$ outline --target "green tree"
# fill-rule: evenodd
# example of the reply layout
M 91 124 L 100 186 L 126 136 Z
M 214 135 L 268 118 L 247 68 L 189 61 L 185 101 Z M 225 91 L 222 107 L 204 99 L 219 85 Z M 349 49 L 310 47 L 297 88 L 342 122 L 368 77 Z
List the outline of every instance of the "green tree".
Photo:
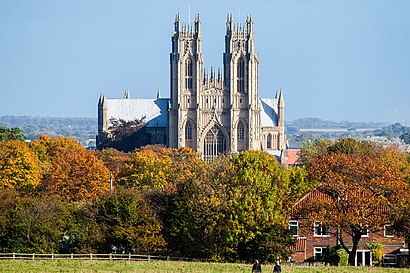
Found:
M 170 205 L 168 212 L 171 217 L 166 225 L 170 232 L 168 239 L 170 249 L 179 255 L 205 258 L 220 261 L 251 261 L 256 257 L 262 261 L 273 261 L 279 257 L 286 258 L 290 254 L 289 247 L 293 242 L 287 226 L 287 200 L 293 193 L 288 187 L 291 174 L 295 184 L 295 189 L 304 183 L 296 180 L 305 178 L 302 168 L 293 172 L 281 169 L 274 157 L 264 152 L 248 151 L 232 156 L 221 156 L 199 172 L 183 182 L 177 184 L 176 191 L 169 200 Z
M 407 132 L 403 134 L 400 136 L 400 139 L 404 141 L 406 144 L 410 144 L 410 132 Z
M 405 240 L 407 245 L 410 245 L 410 206 L 407 202 L 407 204 L 402 206 L 398 214 L 396 215 L 394 224 L 393 226 L 398 235 L 399 235 L 403 236 Z
M 50 197 L 43 196 L 39 197 L 32 197 L 16 198 L 13 211 L 8 222 L 7 235 L 5 242 L 6 249 L 10 252 L 37 253 L 57 253 L 60 247 L 60 243 L 64 236 L 65 220 L 68 215 L 68 210 L 66 204 L 57 197 Z
M 289 184 L 287 190 L 285 202 L 285 208 L 290 209 L 292 205 L 317 185 L 317 182 L 312 180 L 308 179 L 308 174 L 304 168 L 294 167 L 296 168 L 290 168 L 284 171 L 284 177 L 288 177 L 286 178 L 289 179 Z
M 207 168 L 202 170 L 182 183 L 178 184 L 177 191 L 171 196 L 168 214 L 164 218 L 164 222 L 169 231 L 167 238 L 170 250 L 173 255 L 210 259 L 216 261 L 224 261 L 233 250 L 232 245 L 225 239 L 228 233 L 229 227 L 226 222 L 226 185 L 222 177 L 233 168 L 232 162 L 226 157 L 221 157 L 216 161 L 224 163 L 219 165 L 215 160 Z
M 305 142 L 302 144 L 302 148 L 300 154 L 300 161 L 303 165 L 307 166 L 310 160 L 310 159 L 316 156 L 326 154 L 328 153 L 328 149 L 330 146 L 334 144 L 335 143 L 329 140 L 323 140 L 325 139 L 318 138 L 316 142 Z
M 255 249 L 257 241 L 256 238 L 264 231 L 271 231 L 275 224 L 282 225 L 283 228 L 287 228 L 287 216 L 284 208 L 285 198 L 289 185 L 289 181 L 282 170 L 274 157 L 265 152 L 255 151 L 247 151 L 233 156 L 233 163 L 235 167 L 235 175 L 228 185 L 228 210 L 227 224 L 232 227 L 232 238 L 238 247 L 237 252 L 240 260 L 252 260 L 257 258 L 263 261 L 272 261 L 269 252 L 261 253 L 259 257 L 249 256 L 252 249 Z M 283 258 L 290 254 L 285 251 L 290 245 L 283 244 L 283 252 L 274 254 Z M 266 238 L 273 238 L 273 236 L 267 236 Z M 271 244 L 265 241 L 265 244 Z
M 166 243 L 162 234 L 162 226 L 156 215 L 152 209 L 139 193 L 132 189 L 117 189 L 113 194 L 105 196 L 96 202 L 98 210 L 98 214 L 96 218 L 98 224 L 101 228 L 103 235 L 103 239 L 101 243 L 98 247 L 99 252 L 106 253 L 123 253 L 146 254 L 159 254 L 166 248 Z
M 5 126 L 0 126 L 0 141 L 5 141 L 14 140 L 25 141 L 26 139 L 26 138 L 21 129 L 16 127 L 12 128 L 4 127 Z
M 66 225 L 64 235 L 62 239 L 59 252 L 62 253 L 98 253 L 98 249 L 99 249 L 104 240 L 104 234 L 102 228 L 97 222 L 98 206 L 93 204 L 99 199 L 95 199 L 89 202 L 80 202 L 69 205 L 70 212 L 66 218 Z

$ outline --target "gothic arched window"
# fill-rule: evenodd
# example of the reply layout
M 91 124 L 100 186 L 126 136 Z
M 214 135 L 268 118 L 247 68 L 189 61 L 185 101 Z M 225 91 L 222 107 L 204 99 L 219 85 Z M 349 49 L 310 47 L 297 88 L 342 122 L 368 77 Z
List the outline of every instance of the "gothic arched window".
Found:
M 192 90 L 193 82 L 193 65 L 191 60 L 189 58 L 185 63 L 185 88 L 188 90 Z
M 238 122 L 237 131 L 237 139 L 240 140 L 244 140 L 245 136 L 245 130 L 244 125 L 242 121 L 240 121 Z
M 192 140 L 192 125 L 190 121 L 188 121 L 186 122 L 185 131 L 185 139 L 188 140 Z
M 205 137 L 204 146 L 204 160 L 208 162 L 211 161 L 219 155 L 225 152 L 226 150 L 226 140 L 222 132 L 218 127 L 214 126 L 207 133 Z
M 237 88 L 239 93 L 244 93 L 245 91 L 245 62 L 243 57 L 242 57 L 238 60 L 237 67 Z
M 271 134 L 268 134 L 267 139 L 267 149 L 271 149 L 272 147 L 272 138 Z

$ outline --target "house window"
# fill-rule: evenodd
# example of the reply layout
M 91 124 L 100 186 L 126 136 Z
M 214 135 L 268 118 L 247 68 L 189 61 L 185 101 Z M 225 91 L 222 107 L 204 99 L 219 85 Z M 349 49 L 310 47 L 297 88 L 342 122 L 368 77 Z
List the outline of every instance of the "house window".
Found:
M 325 247 L 314 247 L 314 260 L 317 261 L 321 261 L 323 258 L 327 250 L 327 248 Z
M 328 225 L 323 225 L 322 222 L 318 221 L 317 220 L 314 224 L 314 236 L 330 236 L 330 229 Z
M 361 230 L 359 231 L 363 234 L 360 236 L 365 237 L 369 237 L 369 230 L 367 229 L 367 225 L 361 225 Z
M 298 221 L 296 220 L 290 220 L 289 223 L 289 228 L 292 232 L 293 237 L 297 237 L 299 236 L 298 231 Z
M 384 226 L 384 237 L 394 237 L 394 230 L 392 226 L 387 224 L 385 225 Z

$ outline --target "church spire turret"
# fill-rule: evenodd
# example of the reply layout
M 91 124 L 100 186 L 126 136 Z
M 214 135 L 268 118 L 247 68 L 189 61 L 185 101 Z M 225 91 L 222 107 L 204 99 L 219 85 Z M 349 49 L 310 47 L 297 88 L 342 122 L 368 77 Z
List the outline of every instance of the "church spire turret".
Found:
M 178 32 L 180 31 L 180 19 L 179 10 L 178 13 L 176 15 L 174 24 L 175 28 L 175 31 Z

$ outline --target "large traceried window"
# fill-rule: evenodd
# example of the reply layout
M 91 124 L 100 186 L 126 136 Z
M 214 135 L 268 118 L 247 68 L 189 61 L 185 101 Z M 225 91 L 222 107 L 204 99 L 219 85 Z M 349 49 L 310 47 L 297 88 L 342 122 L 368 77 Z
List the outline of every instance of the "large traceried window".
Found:
M 205 137 L 204 148 L 204 160 L 208 162 L 212 161 L 215 158 L 226 151 L 226 140 L 222 132 L 218 127 L 214 126 L 207 133 Z
M 193 86 L 193 65 L 191 60 L 189 58 L 185 63 L 185 89 L 190 90 L 192 90 Z
M 245 62 L 243 57 L 242 57 L 238 60 L 237 69 L 237 88 L 239 93 L 244 93 L 245 91 Z

